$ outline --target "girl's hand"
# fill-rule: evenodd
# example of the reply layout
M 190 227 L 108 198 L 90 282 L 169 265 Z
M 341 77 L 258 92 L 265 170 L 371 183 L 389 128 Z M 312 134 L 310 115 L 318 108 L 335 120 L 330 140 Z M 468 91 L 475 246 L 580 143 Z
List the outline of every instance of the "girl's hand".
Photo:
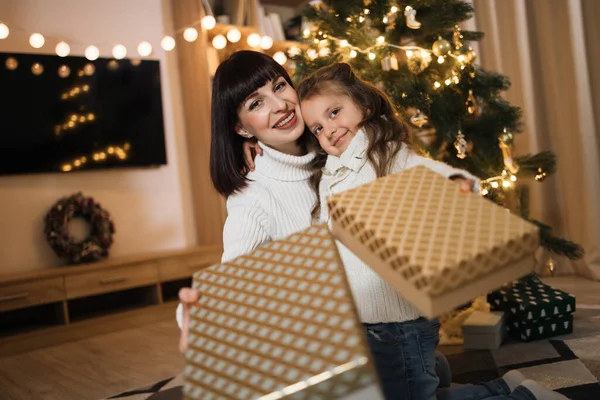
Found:
M 200 296 L 198 291 L 194 289 L 188 288 L 182 288 L 179 292 L 179 298 L 181 302 L 183 311 L 183 315 L 181 327 L 181 332 L 180 337 L 179 348 L 182 353 L 187 349 L 187 340 L 189 331 L 190 311 L 192 305 L 198 301 Z
M 461 192 L 466 193 L 473 192 L 474 188 L 475 181 L 470 179 L 467 179 L 459 175 L 456 175 L 449 178 L 458 184 L 459 184 L 460 190 Z
M 257 154 L 262 156 L 263 152 L 261 148 L 256 140 L 245 140 L 243 144 L 243 150 L 245 163 L 247 167 L 250 171 L 254 171 L 255 168 L 254 159 Z

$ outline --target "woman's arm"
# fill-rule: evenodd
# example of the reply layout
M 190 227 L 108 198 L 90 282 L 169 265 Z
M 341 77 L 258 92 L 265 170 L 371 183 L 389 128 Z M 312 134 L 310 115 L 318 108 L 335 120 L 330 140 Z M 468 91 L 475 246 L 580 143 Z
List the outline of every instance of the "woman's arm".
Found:
M 268 229 L 269 225 L 269 218 L 265 211 L 258 207 L 258 204 L 245 204 L 237 199 L 228 199 L 227 209 L 228 215 L 223 230 L 223 243 L 224 251 L 222 257 L 222 262 L 229 261 L 239 256 L 249 253 L 262 244 L 271 240 Z

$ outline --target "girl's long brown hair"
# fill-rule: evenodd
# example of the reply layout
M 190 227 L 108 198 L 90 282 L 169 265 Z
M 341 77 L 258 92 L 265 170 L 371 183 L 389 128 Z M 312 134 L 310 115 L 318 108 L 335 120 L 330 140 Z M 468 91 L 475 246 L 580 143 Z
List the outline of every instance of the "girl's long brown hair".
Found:
M 363 118 L 360 126 L 365 132 L 369 142 L 366 152 L 367 159 L 374 167 L 377 177 L 383 177 L 390 172 L 396 156 L 404 144 L 411 146 L 406 126 L 399 116 L 400 114 L 385 93 L 371 84 L 356 76 L 349 65 L 345 63 L 335 63 L 321 68 L 300 83 L 297 91 L 301 102 L 314 96 L 333 92 L 348 96 L 362 112 Z M 319 183 L 322 176 L 322 169 L 325 164 L 327 155 L 321 148 L 312 164 L 314 169 L 311 181 L 311 186 L 318 196 Z M 318 201 L 312 212 L 312 217 L 317 218 L 320 212 L 320 205 Z

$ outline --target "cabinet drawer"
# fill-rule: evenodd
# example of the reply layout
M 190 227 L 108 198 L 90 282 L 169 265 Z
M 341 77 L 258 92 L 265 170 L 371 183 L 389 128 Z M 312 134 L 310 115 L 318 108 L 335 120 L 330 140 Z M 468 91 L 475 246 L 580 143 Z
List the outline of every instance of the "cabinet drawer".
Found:
M 45 279 L 28 282 L 13 284 L 4 286 L 0 286 L 0 311 L 12 310 L 31 306 L 61 301 L 65 299 L 65 287 L 63 277 Z
M 216 252 L 212 253 L 202 254 L 181 257 L 176 259 L 164 260 L 159 263 L 159 274 L 161 282 L 179 279 L 190 277 L 197 271 L 214 264 L 218 263 L 220 259 L 220 253 Z
M 66 294 L 68 299 L 78 298 L 101 293 L 106 293 L 124 289 L 150 285 L 158 281 L 157 267 L 155 263 L 141 263 L 124 267 L 114 268 L 73 275 L 65 277 Z

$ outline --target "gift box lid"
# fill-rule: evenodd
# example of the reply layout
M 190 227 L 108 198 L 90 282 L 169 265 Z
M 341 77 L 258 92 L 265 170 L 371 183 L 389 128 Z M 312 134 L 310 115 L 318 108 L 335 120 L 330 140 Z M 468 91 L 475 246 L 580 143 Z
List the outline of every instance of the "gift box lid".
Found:
M 495 334 L 500 332 L 503 326 L 504 318 L 504 312 L 490 312 L 474 311 L 465 321 L 462 326 L 463 334 Z
M 353 247 L 365 247 L 379 259 L 382 265 L 371 267 L 386 279 L 378 268 L 394 271 L 395 275 L 410 282 L 418 290 L 435 296 L 456 289 L 465 283 L 532 256 L 539 243 L 538 227 L 512 214 L 507 210 L 474 193 L 461 193 L 456 183 L 423 166 L 418 166 L 377 180 L 328 198 L 329 214 L 333 225 L 337 224 L 349 236 L 361 244 L 345 243 L 355 254 L 360 252 Z M 524 270 L 519 275 L 497 283 L 495 288 L 530 271 Z M 334 228 L 334 235 L 344 243 L 343 237 L 337 235 Z
M 576 300 L 574 296 L 568 293 L 544 284 L 540 278 L 533 273 L 525 277 L 489 294 L 488 299 L 492 309 L 503 310 L 519 320 L 531 321 L 555 318 L 563 314 L 570 314 L 576 311 Z
M 326 226 L 315 226 L 282 240 L 273 241 L 246 255 L 229 262 L 209 267 L 194 274 L 193 285 L 202 295 L 198 303 L 191 308 L 190 329 L 186 359 L 184 392 L 187 399 L 277 399 L 298 394 L 302 398 L 337 398 L 367 388 L 380 393 L 362 325 L 358 320 L 352 297 L 335 244 Z

